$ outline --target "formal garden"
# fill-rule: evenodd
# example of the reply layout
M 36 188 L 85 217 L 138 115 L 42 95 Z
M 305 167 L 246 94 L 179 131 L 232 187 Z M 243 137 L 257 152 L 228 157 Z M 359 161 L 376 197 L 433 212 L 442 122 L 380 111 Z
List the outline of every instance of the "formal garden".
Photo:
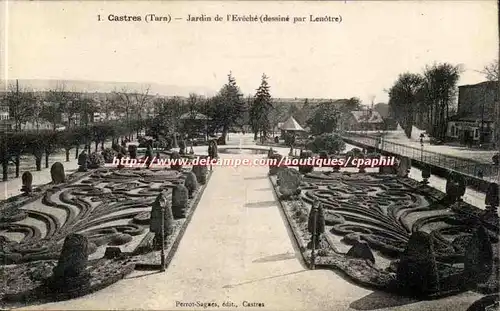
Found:
M 84 149 L 78 156 L 79 171 L 69 174 L 65 171 L 63 163 L 57 162 L 52 165 L 50 171 L 52 183 L 33 188 L 32 175 L 28 170 L 22 174 L 22 194 L 8 199 L 0 203 L 0 254 L 2 267 L 0 297 L 4 306 L 74 298 L 103 288 L 121 279 L 135 270 L 160 270 L 167 265 L 172 257 L 210 177 L 210 172 L 206 166 L 151 166 L 151 158 L 182 158 L 193 159 L 196 155 L 189 151 L 185 141 L 174 137 L 167 141 L 139 138 L 139 145 L 116 144 L 117 138 L 113 136 L 113 147 L 89 153 Z M 113 159 L 125 157 L 145 162 L 141 167 L 126 167 L 122 165 L 112 165 Z M 217 156 L 215 143 L 211 149 L 212 156 Z M 171 151 L 173 146 L 178 147 L 180 151 Z
M 498 273 L 498 247 L 499 229 L 497 208 L 499 204 L 498 184 L 491 184 L 486 195 L 486 209 L 482 210 L 462 201 L 466 185 L 464 176 L 452 173 L 447 177 L 446 194 L 429 186 L 430 167 L 422 169 L 423 181 L 419 182 L 407 177 L 412 164 L 409 158 L 400 157 L 394 166 L 379 167 L 378 172 L 362 167 L 315 167 L 311 166 L 289 167 L 269 167 L 270 178 L 297 243 L 307 264 L 313 267 L 339 270 L 358 284 L 372 288 L 420 299 L 433 299 L 470 290 L 485 294 L 494 294 L 499 292 Z M 312 139 L 300 152 L 299 158 L 324 157 L 379 157 L 379 154 L 362 152 L 359 148 L 343 153 L 345 146 L 341 138 L 333 134 L 323 134 Z M 270 149 L 268 157 L 279 159 L 284 157 Z M 288 157 L 296 157 L 292 151 Z

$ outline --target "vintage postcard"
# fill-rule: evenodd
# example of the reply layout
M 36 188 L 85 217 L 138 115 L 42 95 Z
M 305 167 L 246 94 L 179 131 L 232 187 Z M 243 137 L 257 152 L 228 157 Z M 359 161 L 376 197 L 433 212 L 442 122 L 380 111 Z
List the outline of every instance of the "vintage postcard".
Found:
M 484 311 L 499 310 L 499 265 L 500 100 L 499 67 L 499 5 L 496 0 L 362 1 L 0 1 L 0 307 L 5 310 L 294 310 L 298 311 L 423 310 Z

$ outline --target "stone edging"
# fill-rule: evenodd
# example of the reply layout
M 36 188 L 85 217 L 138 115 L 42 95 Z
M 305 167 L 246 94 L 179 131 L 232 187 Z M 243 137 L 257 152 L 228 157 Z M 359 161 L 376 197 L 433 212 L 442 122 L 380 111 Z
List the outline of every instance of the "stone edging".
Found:
M 274 193 L 277 197 L 278 203 L 285 216 L 288 228 L 292 231 L 295 243 L 299 246 L 299 251 L 300 251 L 303 262 L 305 262 L 308 270 L 311 270 L 310 266 L 310 262 L 309 258 L 304 254 L 307 249 L 307 245 L 303 240 L 298 234 L 298 228 L 296 231 L 296 227 L 295 223 L 286 209 L 283 204 L 284 204 L 279 198 L 279 193 L 277 189 L 277 185 L 272 181 L 272 176 L 268 176 L 269 180 L 273 187 Z M 342 268 L 337 266 L 334 264 L 315 264 L 315 267 L 318 268 L 328 270 L 334 270 L 339 271 L 349 279 L 353 281 L 359 285 L 369 289 L 384 290 L 385 288 L 374 283 L 366 282 L 353 276 L 347 271 Z M 326 238 L 328 244 L 335 255 L 345 257 L 345 254 L 338 252 L 336 248 L 332 245 L 330 240 Z M 369 266 L 370 262 L 366 261 Z M 352 258 L 355 260 L 362 260 L 360 259 L 356 259 Z M 345 259 L 343 260 L 349 261 Z
M 288 227 L 292 233 L 294 238 L 294 241 L 298 247 L 302 258 L 304 262 L 305 262 L 307 266 L 309 264 L 308 260 L 304 254 L 304 252 L 307 248 L 307 244 L 304 243 L 303 239 L 299 236 L 298 235 L 297 230 L 295 230 L 295 225 L 290 216 L 288 213 L 287 209 L 283 206 L 283 202 L 281 201 L 279 192 L 274 181 L 273 180 L 271 175 L 268 175 L 268 178 L 273 188 L 273 192 L 276 197 L 279 206 L 285 216 L 286 222 L 286 223 Z
M 189 223 L 190 223 L 195 211 L 198 206 L 198 204 L 202 197 L 204 192 L 207 187 L 212 175 L 213 171 L 208 170 L 206 182 L 201 189 L 199 189 L 197 197 L 192 203 L 191 210 L 187 216 L 185 221 L 181 227 L 176 238 L 173 243 L 165 259 L 166 268 L 168 267 L 175 254 Z
M 173 258 L 183 236 L 187 228 L 187 227 L 191 220 L 195 211 L 198 206 L 198 204 L 201 199 L 206 188 L 207 188 L 212 175 L 213 171 L 208 170 L 206 182 L 203 186 L 198 189 L 196 198 L 191 203 L 191 208 L 189 209 L 189 213 L 185 219 L 179 230 L 177 235 L 172 244 L 165 259 L 165 264 L 167 268 Z M 143 262 L 137 262 L 136 265 L 138 267 L 148 267 L 152 269 L 156 268 L 157 265 L 159 270 L 159 265 L 152 264 Z M 147 233 L 151 235 L 151 232 Z M 155 250 L 152 251 L 155 252 Z

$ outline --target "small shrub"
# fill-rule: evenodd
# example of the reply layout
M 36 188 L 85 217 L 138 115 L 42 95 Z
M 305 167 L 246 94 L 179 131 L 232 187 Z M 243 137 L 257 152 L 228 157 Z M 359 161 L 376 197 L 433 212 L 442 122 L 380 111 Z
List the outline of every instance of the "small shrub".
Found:
M 192 172 L 188 172 L 186 176 L 185 185 L 188 190 L 189 194 L 189 198 L 192 198 L 196 190 L 198 190 L 199 186 L 196 175 L 191 171 Z
M 136 159 L 137 157 L 137 146 L 135 145 L 129 145 L 128 147 L 128 151 L 130 159 Z
M 171 164 L 171 169 L 174 170 L 180 171 L 182 168 L 182 164 L 180 164 L 180 161 L 177 161 L 181 159 L 181 155 L 177 151 L 173 151 L 170 157 L 173 160 L 178 160 L 174 163 L 178 163 L 176 164 Z
M 315 153 L 319 153 L 320 151 L 324 151 L 330 154 L 337 154 L 341 152 L 345 149 L 345 143 L 340 136 L 336 134 L 327 133 L 315 137 L 312 141 L 307 144 L 307 148 Z
M 492 160 L 494 164 L 494 165 L 498 166 L 500 162 L 500 154 L 498 153 L 496 153 L 492 158 Z
M 33 178 L 32 174 L 28 171 L 27 171 L 23 173 L 22 178 L 22 187 L 21 191 L 25 192 L 26 193 L 31 193 L 32 191 L 32 186 Z
M 63 164 L 59 162 L 56 162 L 52 165 L 51 170 L 51 174 L 52 182 L 55 184 L 59 184 L 64 182 L 66 178 Z
M 172 194 L 172 209 L 173 215 L 175 219 L 184 218 L 186 217 L 187 210 L 188 206 L 189 192 L 187 188 L 183 185 L 181 184 L 177 184 L 174 188 Z
M 118 152 L 111 148 L 105 148 L 102 153 L 105 163 L 112 163 L 114 159 L 117 155 Z
M 100 167 L 104 165 L 105 162 L 103 157 L 102 154 L 96 152 L 92 152 L 94 153 L 91 153 L 88 159 L 88 167 L 92 169 L 95 169 Z
M 303 174 L 307 174 L 312 172 L 314 168 L 314 165 L 299 165 L 299 172 Z M 299 159 L 303 159 L 302 161 L 306 161 L 305 159 L 308 159 L 313 157 L 313 155 L 312 151 L 308 150 L 304 150 L 306 151 L 302 151 L 299 157 Z
M 409 295 L 424 296 L 435 293 L 439 290 L 439 278 L 436 261 L 436 257 L 432 238 L 428 233 L 417 231 L 411 235 L 406 248 L 400 259 L 396 276 L 399 289 Z

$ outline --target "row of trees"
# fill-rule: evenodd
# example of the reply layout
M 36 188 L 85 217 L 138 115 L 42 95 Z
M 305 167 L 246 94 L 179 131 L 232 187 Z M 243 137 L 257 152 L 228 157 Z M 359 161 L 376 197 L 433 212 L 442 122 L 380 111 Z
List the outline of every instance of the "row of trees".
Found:
M 64 149 L 66 154 L 66 161 L 70 161 L 70 151 L 75 149 L 75 160 L 78 156 L 79 150 L 82 145 L 90 154 L 92 142 L 94 143 L 96 153 L 99 149 L 99 145 L 103 149 L 105 141 L 111 139 L 114 144 L 118 144 L 120 138 L 128 137 L 148 126 L 149 120 L 144 120 L 134 119 L 127 122 L 121 121 L 94 124 L 88 127 L 75 127 L 59 131 L 47 130 L 33 131 L 11 132 L 6 133 L 0 137 L 0 164 L 2 165 L 3 179 L 5 182 L 8 178 L 8 167 L 11 163 L 15 165 L 15 177 L 19 177 L 20 173 L 21 157 L 24 154 L 30 154 L 34 156 L 35 160 L 36 170 L 41 171 L 43 158 L 45 156 L 45 167 L 49 168 L 49 157 L 58 150 Z
M 9 110 L 9 118 L 13 125 L 12 129 L 16 131 L 23 130 L 23 125 L 30 122 L 33 130 L 46 129 L 42 125 L 43 121 L 49 123 L 54 131 L 61 126 L 67 128 L 83 126 L 87 127 L 93 123 L 94 115 L 97 111 L 105 122 L 120 116 L 127 120 L 136 119 L 140 120 L 147 118 L 148 105 L 152 98 L 149 94 L 149 87 L 139 92 L 131 92 L 125 88 L 120 91 L 115 91 L 104 94 L 85 93 L 67 90 L 66 85 L 62 83 L 52 90 L 44 92 L 35 92 L 27 88 L 21 88 L 17 85 L 10 85 L 8 91 L 4 93 L 0 99 L 0 103 Z
M 423 74 L 411 73 L 405 73 L 400 75 L 389 91 L 389 104 L 392 114 L 398 121 L 404 129 L 406 135 L 410 137 L 416 114 L 422 114 L 426 115 L 428 121 L 426 131 L 431 136 L 444 142 L 446 135 L 446 131 L 447 121 L 450 115 L 450 110 L 457 94 L 457 84 L 463 70 L 459 66 L 443 63 L 425 67 Z
M 420 121 L 419 123 L 423 124 L 428 134 L 440 141 L 445 141 L 446 137 L 447 123 L 448 118 L 452 115 L 455 109 L 455 100 L 458 94 L 457 85 L 461 75 L 464 70 L 460 65 L 454 65 L 447 63 L 441 63 L 430 66 L 426 66 L 422 74 L 406 72 L 400 75 L 388 92 L 389 94 L 389 106 L 392 114 L 402 126 L 407 136 L 411 138 L 411 131 L 415 121 Z M 498 81 L 498 62 L 492 62 L 481 71 L 489 81 Z
M 330 133 L 336 129 L 343 114 L 355 110 L 361 109 L 361 102 L 358 98 L 354 97 L 346 101 L 341 105 L 335 105 L 328 101 L 317 104 L 309 104 L 307 98 L 301 107 L 287 105 L 273 100 L 267 76 L 263 73 L 260 84 L 255 93 L 244 98 L 233 76 L 229 73 L 227 82 L 220 90 L 216 96 L 205 98 L 192 93 L 186 100 L 176 97 L 168 99 L 162 98 L 157 99 L 155 103 L 157 113 L 154 123 L 155 133 L 162 129 L 168 132 L 181 132 L 191 134 L 207 131 L 207 133 L 222 133 L 222 140 L 224 141 L 229 130 L 236 128 L 242 129 L 244 125 L 249 125 L 256 141 L 259 135 L 263 137 L 268 137 L 279 122 L 283 122 L 288 116 L 294 116 L 300 124 L 310 127 L 312 134 Z M 178 117 L 190 112 L 194 120 L 197 113 L 202 113 L 208 117 L 207 122 L 184 122 Z
M 221 133 L 221 141 L 225 142 L 228 132 L 235 128 L 243 129 L 244 125 L 250 125 L 256 139 L 259 133 L 264 136 L 268 135 L 271 129 L 270 112 L 274 109 L 269 85 L 267 81 L 268 77 L 264 74 L 260 85 L 255 94 L 245 99 L 233 75 L 229 72 L 227 83 L 223 85 L 215 96 L 206 98 L 193 93 L 185 100 L 179 97 L 167 98 L 159 98 L 155 100 L 154 105 L 157 112 L 153 124 L 153 132 L 179 132 L 191 135 L 207 131 L 206 134 Z M 196 120 L 199 112 L 209 118 L 204 122 L 195 122 L 200 120 Z M 181 120 L 179 116 L 187 114 L 187 120 Z

